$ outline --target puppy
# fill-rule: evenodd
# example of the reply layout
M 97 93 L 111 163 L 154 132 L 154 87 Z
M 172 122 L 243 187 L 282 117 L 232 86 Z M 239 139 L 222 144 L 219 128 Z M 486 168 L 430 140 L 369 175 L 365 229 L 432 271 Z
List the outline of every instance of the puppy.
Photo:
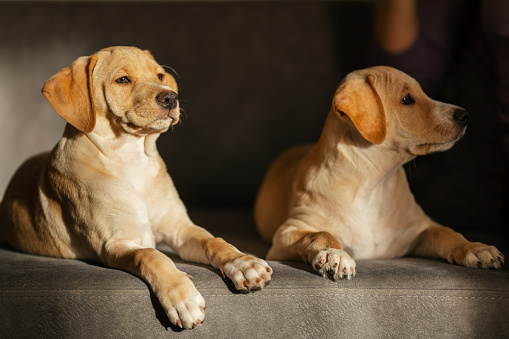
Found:
M 302 260 L 311 264 L 318 273 L 334 280 L 353 277 L 356 272 L 355 259 L 374 258 L 390 258 L 412 255 L 445 259 L 452 263 L 477 268 L 500 268 L 504 262 L 503 256 L 495 247 L 467 241 L 462 235 L 431 220 L 416 203 L 410 191 L 402 165 L 416 156 L 449 149 L 465 134 L 468 113 L 460 107 L 432 100 L 424 94 L 419 85 L 413 78 L 395 69 L 387 67 L 374 67 L 350 73 L 342 82 L 334 95 L 333 103 L 318 144 L 293 148 L 281 155 L 270 168 L 262 184 L 255 206 L 255 219 L 262 238 L 274 242 L 266 258 L 276 260 Z
M 156 62 L 149 52 L 132 47 L 110 47 L 102 50 L 89 57 L 80 57 L 69 67 L 62 70 L 45 83 L 42 92 L 56 112 L 68 122 L 61 140 L 51 152 L 35 156 L 24 163 L 14 176 L 0 205 L 0 239 L 16 249 L 29 253 L 63 258 L 98 259 L 107 266 L 128 271 L 145 280 L 151 287 L 173 324 L 187 329 L 203 323 L 205 302 L 186 273 L 180 271 L 166 255 L 155 249 L 156 242 L 165 242 L 184 260 L 211 265 L 231 279 L 239 291 L 259 290 L 270 282 L 272 271 L 265 261 L 242 253 L 233 246 L 192 223 L 156 148 L 156 138 L 179 121 L 180 110 L 175 79 Z

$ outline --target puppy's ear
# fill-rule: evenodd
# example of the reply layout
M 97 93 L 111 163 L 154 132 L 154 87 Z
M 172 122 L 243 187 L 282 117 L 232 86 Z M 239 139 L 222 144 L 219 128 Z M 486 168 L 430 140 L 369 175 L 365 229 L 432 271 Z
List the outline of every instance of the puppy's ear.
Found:
M 380 98 L 374 85 L 375 79 L 375 75 L 369 74 L 369 75 L 357 78 L 346 79 L 339 87 L 334 96 L 333 105 L 336 111 L 340 116 L 347 115 L 360 133 L 365 139 L 374 144 L 380 144 L 385 140 L 386 134 L 386 120 L 384 108 Z
M 146 49 L 142 51 L 145 53 L 150 57 L 155 60 L 155 59 L 151 53 L 150 50 Z
M 54 110 L 69 123 L 79 130 L 85 133 L 89 133 L 94 129 L 96 122 L 96 115 L 93 98 L 92 75 L 93 70 L 97 62 L 97 55 L 90 57 L 79 57 L 71 66 L 64 69 L 46 81 L 43 87 L 42 92 Z

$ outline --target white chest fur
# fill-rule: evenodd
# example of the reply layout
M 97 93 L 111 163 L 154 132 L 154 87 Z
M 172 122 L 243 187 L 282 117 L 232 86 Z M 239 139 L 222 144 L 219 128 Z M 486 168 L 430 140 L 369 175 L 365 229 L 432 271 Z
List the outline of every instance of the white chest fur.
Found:
M 145 195 L 147 188 L 151 187 L 161 169 L 161 162 L 158 154 L 147 154 L 145 146 L 145 139 L 133 137 L 127 142 L 123 142 L 117 147 L 107 154 L 106 166 L 119 181 L 126 185 L 130 185 L 132 190 L 141 195 Z
M 366 190 L 360 189 L 354 194 L 338 194 L 334 197 L 329 197 L 335 200 L 334 209 L 331 213 L 329 221 L 329 231 L 338 239 L 349 254 L 356 259 L 400 257 L 408 253 L 416 238 L 422 230 L 424 213 L 415 202 L 406 182 L 406 178 L 402 167 L 376 185 Z M 337 190 L 341 190 L 341 186 L 338 186 Z
M 157 180 L 164 166 L 157 152 L 147 154 L 144 138 L 131 137 L 131 140 L 125 140 L 116 147 L 111 147 L 107 152 L 103 152 L 102 163 L 105 169 L 111 176 L 103 188 L 109 190 L 108 194 L 115 197 L 117 202 L 116 207 L 125 216 L 129 216 L 131 226 L 124 225 L 123 230 L 126 236 L 142 247 L 155 247 L 155 240 L 151 228 L 151 221 L 154 211 L 163 209 L 156 203 L 158 199 L 152 198 L 158 196 L 157 191 L 158 187 Z

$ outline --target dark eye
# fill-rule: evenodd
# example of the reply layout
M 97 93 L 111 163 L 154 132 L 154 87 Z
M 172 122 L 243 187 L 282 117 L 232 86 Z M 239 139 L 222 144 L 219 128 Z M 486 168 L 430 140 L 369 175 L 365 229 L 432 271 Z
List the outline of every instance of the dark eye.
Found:
M 163 80 L 164 76 L 164 74 L 158 74 L 158 78 L 161 82 Z
M 131 82 L 129 78 L 126 76 L 124 76 L 116 80 L 115 81 L 115 82 L 123 84 L 129 83 Z
M 402 104 L 406 105 L 410 105 L 414 103 L 415 102 L 413 98 L 412 98 L 410 94 L 407 94 L 401 101 Z

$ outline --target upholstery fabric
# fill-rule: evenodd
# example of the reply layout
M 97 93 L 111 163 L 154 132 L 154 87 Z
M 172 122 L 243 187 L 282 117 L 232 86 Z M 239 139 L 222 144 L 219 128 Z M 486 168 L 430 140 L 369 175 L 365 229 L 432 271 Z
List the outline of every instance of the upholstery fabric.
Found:
M 389 260 L 358 260 L 357 275 L 351 280 L 333 282 L 314 273 L 309 265 L 297 262 L 269 262 L 274 271 L 273 281 L 264 290 L 247 294 L 237 293 L 230 282 L 224 279 L 219 271 L 207 266 L 184 262 L 162 245 L 161 250 L 171 256 L 179 268 L 193 276 L 193 281 L 206 300 L 206 320 L 200 328 L 182 331 L 170 325 L 161 306 L 148 286 L 140 279 L 128 273 L 104 267 L 99 263 L 32 256 L 4 248 L 0 250 L 0 334 L 10 338 L 155 338 L 168 337 L 191 338 L 312 338 L 335 337 L 376 338 L 500 338 L 509 336 L 509 324 L 507 313 L 509 306 L 509 270 L 479 270 L 450 265 L 444 262 L 417 258 L 404 258 Z M 264 253 L 268 247 L 256 234 L 249 211 L 200 210 L 192 212 L 196 219 L 214 220 L 219 227 L 209 229 L 217 236 L 221 236 L 241 249 L 249 248 L 255 253 Z

